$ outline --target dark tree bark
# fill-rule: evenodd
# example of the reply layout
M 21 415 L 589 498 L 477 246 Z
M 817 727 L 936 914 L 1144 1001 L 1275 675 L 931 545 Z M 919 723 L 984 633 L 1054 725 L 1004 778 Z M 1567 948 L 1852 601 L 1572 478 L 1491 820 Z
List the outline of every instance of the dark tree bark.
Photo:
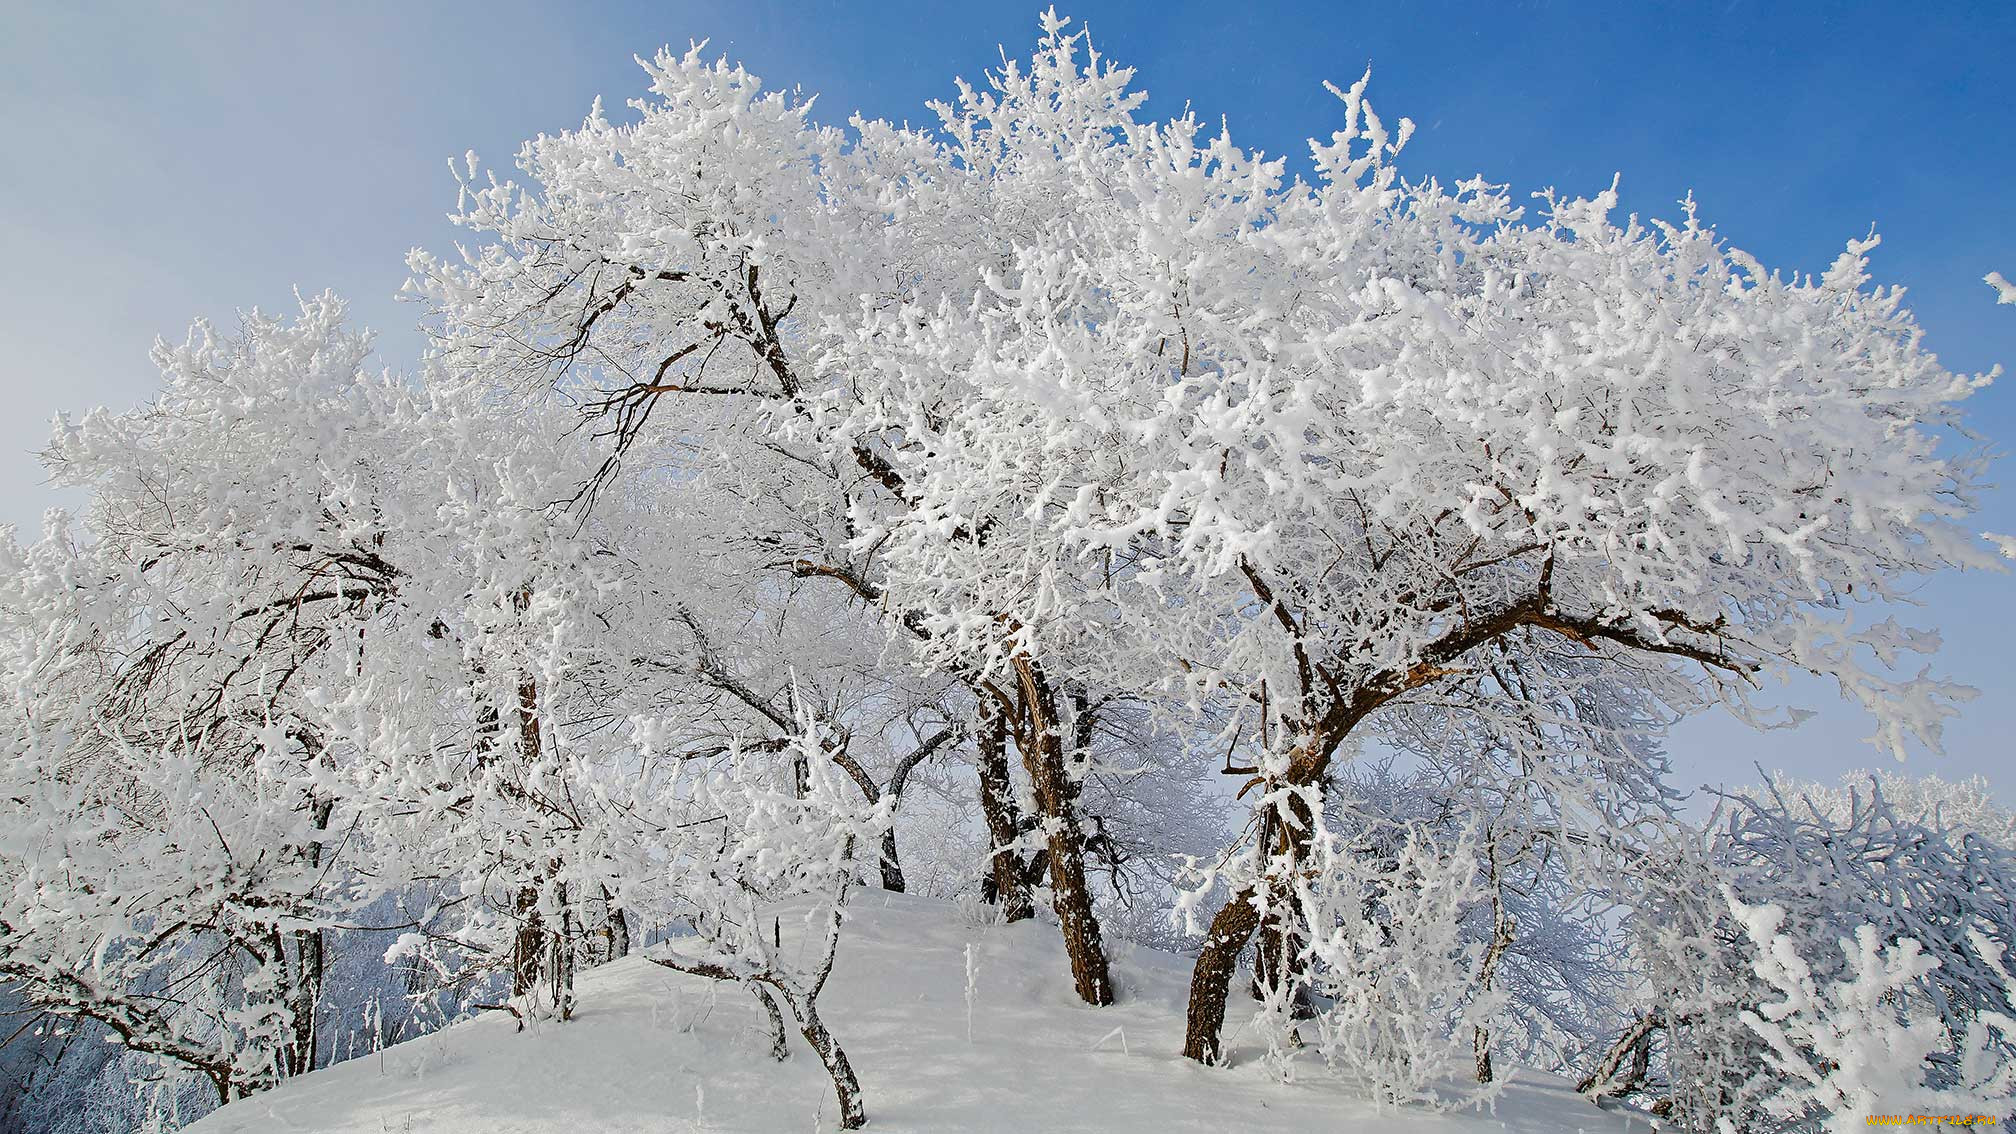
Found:
M 1114 1000 L 1109 967 L 1085 871 L 1083 834 L 1077 815 L 1078 779 L 1071 774 L 1070 761 L 1077 753 L 1066 753 L 1067 741 L 1058 715 L 1056 694 L 1038 667 L 1024 657 L 1015 662 L 1021 689 L 1021 713 L 1016 737 L 1046 831 L 1053 902 L 1079 997 L 1088 1004 L 1103 1006 Z
M 552 934 L 548 940 L 549 958 L 548 962 L 553 988 L 553 1008 L 562 1022 L 571 1019 L 574 1002 L 574 978 L 577 965 L 575 945 L 579 932 L 573 906 L 567 902 L 567 889 L 563 883 L 559 888 L 562 906 L 561 925 L 559 932 Z
M 1220 1037 L 1228 995 L 1242 950 L 1261 922 L 1253 890 L 1247 889 L 1234 896 L 1214 917 L 1194 967 L 1187 1010 L 1184 1056 L 1208 1065 L 1221 1062 Z
M 885 796 L 890 799 L 892 816 L 899 809 L 908 778 L 918 765 L 963 735 L 963 730 L 955 726 L 940 730 L 906 755 L 891 773 L 886 786 L 879 786 L 863 766 L 843 747 L 832 756 L 833 762 L 850 776 L 869 803 L 879 803 Z M 880 839 L 879 867 L 883 888 L 893 892 L 905 892 L 906 882 L 901 868 L 895 831 L 893 824 Z
M 543 920 L 538 909 L 538 890 L 528 885 L 518 891 L 515 907 L 517 926 L 513 941 L 512 960 L 512 996 L 527 997 L 535 995 L 538 988 L 545 934 Z
M 992 847 L 982 896 L 1001 907 L 1004 920 L 1011 923 L 1034 917 L 1034 907 L 1015 847 L 1024 825 L 1013 795 L 1006 754 L 1008 732 L 1006 716 L 982 699 L 976 742 L 980 800 Z
M 1315 1013 L 1305 983 L 1301 981 L 1305 963 L 1301 955 L 1304 940 L 1300 932 L 1278 918 L 1265 922 L 1259 929 L 1254 958 L 1253 995 L 1260 1000 L 1276 987 L 1290 987 L 1290 1019 L 1309 1020 Z
M 893 825 L 882 833 L 880 855 L 880 871 L 883 889 L 893 892 L 906 892 L 906 881 L 899 862 L 895 830 Z
M 1204 947 L 1200 951 L 1191 979 L 1184 1056 L 1209 1064 L 1219 1063 L 1222 1055 L 1219 1038 L 1232 979 L 1245 945 L 1263 927 L 1255 888 L 1241 889 L 1213 919 Z M 1284 861 L 1289 872 L 1306 857 L 1308 839 L 1316 824 L 1307 800 L 1298 794 L 1287 799 L 1288 822 L 1271 812 L 1262 815 L 1257 836 L 1263 849 Z M 1256 957 L 1256 982 L 1276 980 L 1298 964 L 1299 943 L 1280 920 L 1268 924 Z M 1303 783 L 1321 782 L 1334 742 L 1319 736 L 1299 746 L 1289 768 L 1290 782 Z M 1292 918 L 1293 897 L 1283 886 L 1270 881 L 1269 908 L 1279 911 L 1277 918 Z M 1313 752 L 1322 752 L 1322 759 L 1308 759 Z
M 1275 988 L 1288 988 L 1291 998 L 1288 1008 L 1291 1021 L 1313 1018 L 1314 1010 L 1303 975 L 1307 964 L 1302 952 L 1304 942 L 1297 913 L 1298 900 L 1291 887 L 1277 880 L 1271 889 L 1269 907 L 1273 916 L 1262 918 L 1254 950 L 1252 991 L 1255 999 L 1264 1000 Z M 1306 849 L 1306 832 L 1311 831 L 1314 817 L 1306 802 L 1296 797 L 1287 803 L 1291 822 L 1283 824 L 1281 815 L 1271 810 L 1261 816 L 1258 840 L 1280 860 L 1280 869 L 1292 877 Z
M 287 1003 L 292 1016 L 292 1035 L 289 1048 L 285 1055 L 285 1073 L 290 1076 L 306 1074 L 316 1068 L 318 1043 L 317 1016 L 321 987 L 326 966 L 324 939 L 322 930 L 305 930 L 294 933 L 294 962 L 291 967 Z

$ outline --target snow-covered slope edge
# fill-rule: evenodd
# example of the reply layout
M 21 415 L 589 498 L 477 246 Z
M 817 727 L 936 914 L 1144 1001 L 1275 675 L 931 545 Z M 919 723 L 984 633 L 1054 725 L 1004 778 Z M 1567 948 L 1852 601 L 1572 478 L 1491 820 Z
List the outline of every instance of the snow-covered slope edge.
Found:
M 1055 929 L 1043 925 L 971 926 L 944 902 L 870 890 L 857 896 L 835 976 L 820 1004 L 863 1081 L 871 1129 L 889 1131 L 1415 1131 L 1437 1134 L 1646 1131 L 1649 1125 L 1589 1105 L 1552 1077 L 1517 1071 L 1491 1115 L 1378 1110 L 1327 1079 L 1280 1084 L 1243 1048 L 1230 1069 L 1206 1069 L 1178 1058 L 1186 961 L 1168 954 L 1119 944 L 1115 958 L 1122 1002 L 1101 1010 L 1072 998 Z M 218 1111 L 188 1128 L 190 1134 L 512 1134 L 537 1131 L 647 1132 L 832 1130 L 837 1126 L 831 1086 L 797 1036 L 789 1063 L 768 1060 L 758 1010 L 744 991 L 676 973 L 635 957 L 583 974 L 575 1020 L 515 1033 L 512 1019 L 496 1013 L 324 1070 Z M 974 977 L 969 1041 L 967 988 L 969 945 Z

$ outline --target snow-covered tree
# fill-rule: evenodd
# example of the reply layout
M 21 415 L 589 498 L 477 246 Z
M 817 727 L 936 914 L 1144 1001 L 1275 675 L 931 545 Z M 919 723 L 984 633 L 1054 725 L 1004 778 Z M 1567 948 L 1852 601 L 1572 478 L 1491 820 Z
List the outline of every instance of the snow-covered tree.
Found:
M 1939 1024 L 1932 1085 L 1968 1082 L 1964 1054 L 2003 1043 L 1999 946 L 2011 945 L 2009 820 L 1962 787 L 1733 798 L 1708 832 L 1680 822 L 1662 741 L 1675 720 L 1718 703 L 1766 725 L 1754 692 L 1795 669 L 1823 676 L 1878 720 L 1881 746 L 1931 745 L 1965 690 L 1903 666 L 1937 642 L 1885 613 L 1930 571 L 1997 566 L 1997 542 L 1969 528 L 1984 458 L 1952 449 L 1959 403 L 1988 379 L 1942 368 L 1860 239 L 1818 277 L 1770 272 L 1684 207 L 1674 223 L 1618 217 L 1615 185 L 1586 197 L 1402 176 L 1411 122 L 1381 120 L 1355 82 L 1304 178 L 1186 115 L 1155 122 L 1123 69 L 1050 11 L 1035 50 L 934 106 L 931 127 L 815 123 L 810 104 L 696 48 L 647 62 L 648 96 L 521 149 L 522 186 L 462 170 L 459 255 L 408 257 L 438 348 L 410 378 L 373 377 L 333 298 L 159 352 L 167 383 L 151 407 L 62 425 L 50 468 L 94 502 L 31 545 L 3 547 L 0 972 L 48 1009 L 93 1017 L 238 1094 L 312 1066 L 323 952 L 341 911 L 398 909 L 371 923 L 461 1005 L 568 1018 L 576 966 L 620 953 L 634 919 L 676 931 L 656 959 L 756 989 L 779 1028 L 786 1008 L 828 1067 L 850 1126 L 864 1117 L 845 1057 L 818 1015 L 852 885 L 975 877 L 1013 921 L 1047 891 L 1081 1000 L 1110 1003 L 1107 924 L 1197 938 L 1184 1053 L 1212 1063 L 1245 956 L 1272 1042 L 1311 1025 L 1329 1065 L 1396 1100 L 1460 1066 L 1489 1083 L 1494 1051 L 1564 1066 L 1604 1028 L 1590 1094 L 1666 1087 L 1675 1121 L 1702 1127 L 1775 1115 L 1764 1071 L 1841 1062 L 1813 1022 L 1910 985 L 1909 1036 Z M 1630 998 L 1611 929 L 1627 901 L 1646 992 Z M 921 798 L 956 831 L 921 850 L 903 825 Z M 787 962 L 782 926 L 808 909 L 815 964 Z M 1351 767 L 1362 752 L 1393 754 L 1411 775 Z
M 414 254 L 415 285 L 439 310 L 445 356 L 584 401 L 620 452 L 650 431 L 740 438 L 793 455 L 828 496 L 825 545 L 779 547 L 779 565 L 846 586 L 914 638 L 921 657 L 999 704 L 1028 768 L 1081 996 L 1105 999 L 1077 807 L 1084 758 L 1071 750 L 1071 689 L 1222 700 L 1266 721 L 1257 774 L 1292 813 L 1254 825 L 1276 855 L 1304 855 L 1309 801 L 1347 738 L 1376 734 L 1405 705 L 1423 701 L 1492 718 L 1519 685 L 1574 665 L 1582 685 L 1620 684 L 1670 716 L 1722 699 L 1747 715 L 1754 682 L 1796 668 L 1826 675 L 1882 722 L 1882 742 L 1932 741 L 1960 689 L 1886 668 L 1933 637 L 1853 616 L 1928 570 L 1994 562 L 1965 526 L 1981 464 L 1937 450 L 1956 403 L 1986 379 L 1951 375 L 1924 349 L 1898 292 L 1870 285 L 1865 239 L 1818 279 L 1771 274 L 1687 211 L 1678 225 L 1613 219 L 1615 189 L 1585 199 L 1548 194 L 1530 219 L 1500 185 L 1403 180 L 1395 162 L 1413 127 L 1387 128 L 1356 85 L 1342 92 L 1343 129 L 1311 147 L 1318 180 L 1306 184 L 1185 118 L 1145 121 L 1128 71 L 1100 58 L 1053 13 L 1035 54 L 940 107 L 931 132 L 856 120 L 852 134 L 811 124 L 807 106 L 694 51 L 657 57 L 633 125 L 604 118 L 528 145 L 518 159 L 531 185 L 468 183 L 460 222 L 484 238 L 460 263 Z M 1199 961 L 1188 1053 L 1211 1059 L 1235 960 L 1260 923 L 1256 883 L 1234 887 Z
M 0 606 L 8 682 L 2 872 L 7 885 L 0 921 L 0 972 L 20 982 L 32 1004 L 109 1026 L 129 1049 L 178 1061 L 207 1075 L 227 1098 L 313 1067 L 325 929 L 344 904 L 331 752 L 306 705 L 306 687 L 342 665 L 360 627 L 392 601 L 400 573 L 384 559 L 378 516 L 385 486 L 372 455 L 403 419 L 404 392 L 359 371 L 368 341 L 343 329 L 341 304 L 326 296 L 304 301 L 294 321 L 251 315 L 236 339 L 199 324 L 184 346 L 156 348 L 165 383 L 157 401 L 135 412 L 62 423 L 45 459 L 55 480 L 93 494 L 81 524 L 55 514 L 39 543 L 4 547 L 8 568 Z

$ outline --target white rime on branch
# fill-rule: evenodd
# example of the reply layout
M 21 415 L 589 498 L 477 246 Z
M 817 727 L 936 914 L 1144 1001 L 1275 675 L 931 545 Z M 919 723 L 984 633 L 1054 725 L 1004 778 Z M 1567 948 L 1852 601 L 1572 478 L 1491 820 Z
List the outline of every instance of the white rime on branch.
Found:
M 40 1010 L 89 1019 L 234 1098 L 315 1066 L 326 959 L 382 931 L 410 992 L 559 1025 L 574 1011 L 574 973 L 656 930 L 654 960 L 754 989 L 782 1058 L 787 1013 L 832 1074 L 845 1127 L 867 1111 L 817 999 L 839 963 L 848 892 L 863 882 L 994 902 L 1010 922 L 1049 899 L 1076 997 L 1097 1008 L 1120 994 L 1105 944 L 1115 930 L 1195 948 L 1183 1054 L 1223 1063 L 1226 1019 L 1254 989 L 1279 1067 L 1321 1063 L 1391 1101 L 1445 1097 L 1430 1081 L 1463 1069 L 1489 1095 L 1494 1053 L 1588 1073 L 1591 1095 L 1630 1094 L 1697 1128 L 1763 1120 L 1762 1055 L 1762 997 L 1803 978 L 1751 963 L 1779 939 L 1714 896 L 1791 910 L 1836 936 L 1795 950 L 1831 979 L 1824 947 L 1875 924 L 1882 940 L 1843 958 L 1857 990 L 1914 974 L 1953 1052 L 1998 1011 L 1975 921 L 2008 944 L 2006 828 L 1946 828 L 1859 797 L 1733 801 L 1707 832 L 1685 822 L 1662 743 L 1676 720 L 1720 704 L 1755 726 L 1791 723 L 1758 699 L 1781 676 L 1817 673 L 1875 719 L 1881 750 L 1931 747 L 1969 691 L 1918 667 L 1938 639 L 1890 614 L 1933 571 L 2002 568 L 2013 542 L 1971 527 L 1986 467 L 1959 407 L 1993 377 L 1944 369 L 1861 237 L 1817 276 L 1771 270 L 1715 232 L 1689 200 L 1671 222 L 1620 215 L 1616 182 L 1583 195 L 1403 175 L 1412 122 L 1374 113 L 1367 75 L 1342 88 L 1305 178 L 1187 113 L 1158 121 L 1122 67 L 1051 11 L 1032 54 L 952 91 L 921 129 L 855 117 L 843 130 L 701 45 L 651 57 L 642 98 L 522 147 L 516 182 L 462 165 L 456 253 L 407 260 L 436 347 L 411 376 L 375 375 L 333 296 L 159 347 L 156 402 L 59 423 L 46 464 L 89 508 L 0 545 L 0 971 Z M 1353 763 L 1368 750 L 1405 760 L 1410 780 Z

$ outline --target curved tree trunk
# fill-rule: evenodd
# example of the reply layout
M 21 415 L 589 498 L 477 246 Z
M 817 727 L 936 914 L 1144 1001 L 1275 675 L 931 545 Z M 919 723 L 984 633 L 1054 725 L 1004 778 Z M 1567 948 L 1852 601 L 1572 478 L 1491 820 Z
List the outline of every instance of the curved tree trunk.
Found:
M 862 1128 L 867 1121 L 859 1083 L 844 1052 L 825 1027 L 812 1001 L 808 998 L 804 1003 L 800 1016 L 801 1032 L 820 1060 L 834 1083 L 840 1112 L 840 1128 L 845 1131 Z
M 1238 892 L 1214 917 L 1207 938 L 1194 967 L 1190 984 L 1184 1056 L 1208 1064 L 1219 1063 L 1222 1053 L 1220 1040 L 1226 1004 L 1240 954 L 1261 924 L 1256 889 L 1249 887 Z M 1314 816 L 1306 799 L 1293 793 L 1287 799 L 1288 821 L 1283 823 L 1275 814 L 1262 815 L 1259 842 L 1270 854 L 1286 857 L 1289 872 L 1306 857 L 1309 838 L 1314 829 Z M 1271 924 L 1257 959 L 1256 980 L 1277 979 L 1283 974 L 1272 970 L 1296 966 L 1297 942 L 1292 928 Z M 1328 755 L 1337 742 L 1321 733 L 1297 746 L 1286 779 L 1290 784 L 1305 785 L 1321 781 L 1327 773 Z M 1285 910 L 1292 897 L 1276 891 L 1270 906 Z
M 1208 1065 L 1221 1062 L 1220 1038 L 1228 996 L 1241 952 L 1261 922 L 1253 890 L 1247 889 L 1235 895 L 1215 916 L 1194 967 L 1189 991 L 1184 1056 Z
M 919 764 L 964 735 L 964 730 L 949 726 L 921 743 L 900 761 L 890 775 L 886 788 L 879 786 L 863 766 L 843 748 L 831 754 L 833 762 L 850 776 L 870 805 L 888 799 L 893 823 L 883 834 L 880 843 L 879 865 L 883 889 L 894 892 L 905 892 L 906 882 L 901 867 L 893 818 L 902 801 L 909 776 Z M 741 695 L 760 710 L 761 701 L 745 691 Z M 786 718 L 772 716 L 773 722 L 784 728 Z M 732 690 L 744 689 L 739 682 L 726 684 Z
M 788 1060 L 789 1051 L 783 1018 L 775 999 L 768 990 L 758 983 L 744 982 L 766 1013 L 770 1030 L 770 1054 L 773 1060 L 780 1062 Z
M 1636 1019 L 1610 1046 L 1591 1073 L 1576 1084 L 1576 1091 L 1596 1099 L 1611 1095 L 1620 1095 L 1635 1090 L 1645 1079 L 1649 1066 L 1651 1040 L 1654 1033 L 1664 1027 L 1664 1020 L 1656 1013 L 1649 1013 Z M 1626 1059 L 1631 1062 L 1626 1070 Z

